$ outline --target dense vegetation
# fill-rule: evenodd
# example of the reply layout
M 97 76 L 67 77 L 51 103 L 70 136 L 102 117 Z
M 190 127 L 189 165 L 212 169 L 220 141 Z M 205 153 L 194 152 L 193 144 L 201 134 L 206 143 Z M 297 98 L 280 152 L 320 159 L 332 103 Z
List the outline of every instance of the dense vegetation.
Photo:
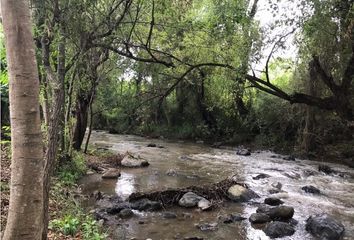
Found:
M 354 9 L 352 1 L 338 0 L 259 1 L 239 0 L 226 1 L 216 0 L 126 0 L 78 1 L 56 0 L 52 1 L 31 1 L 35 55 L 40 85 L 40 115 L 45 146 L 44 193 L 44 205 L 49 199 L 50 176 L 57 172 L 61 173 L 76 151 L 87 150 L 88 141 L 84 142 L 85 133 L 89 137 L 92 129 L 106 129 L 113 133 L 125 133 L 186 139 L 202 139 L 211 143 L 220 142 L 227 144 L 254 144 L 282 150 L 293 151 L 316 158 L 321 158 L 320 154 L 338 152 L 341 159 L 353 157 L 354 97 Z M 9 77 L 11 73 L 5 58 L 4 35 L 1 28 L 1 110 L 2 140 L 9 140 Z M 48 224 L 46 213 L 48 206 L 44 207 L 44 225 Z M 43 237 L 47 234 L 47 226 L 44 226 Z M 259 10 L 261 5 L 267 8 Z

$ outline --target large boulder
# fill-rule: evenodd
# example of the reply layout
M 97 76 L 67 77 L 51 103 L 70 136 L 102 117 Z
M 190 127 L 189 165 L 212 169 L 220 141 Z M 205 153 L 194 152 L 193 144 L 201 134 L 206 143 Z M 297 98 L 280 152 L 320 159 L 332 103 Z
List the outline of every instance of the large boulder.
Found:
M 128 155 L 126 156 L 125 156 L 121 162 L 121 165 L 125 167 L 135 168 L 138 167 L 145 167 L 149 166 L 149 163 L 145 160 L 133 157 L 134 156 Z
M 229 188 L 227 192 L 228 196 L 232 201 L 239 202 L 245 202 L 250 200 L 254 198 L 258 198 L 260 196 L 255 193 L 255 192 L 240 185 L 236 184 Z
M 119 177 L 120 177 L 121 174 L 119 169 L 111 168 L 110 168 L 104 172 L 102 176 L 103 179 L 115 179 Z
M 257 180 L 267 178 L 271 177 L 270 176 L 270 175 L 262 173 L 260 174 L 259 174 L 256 176 L 252 177 L 253 180 Z
M 198 205 L 198 202 L 202 200 L 204 198 L 192 192 L 186 192 L 179 201 L 179 205 L 183 207 L 194 207 Z
M 344 232 L 344 226 L 339 222 L 326 214 L 321 214 L 319 215 L 312 216 L 307 219 L 306 228 L 306 230 L 316 237 L 322 240 L 335 240 L 340 239 Z
M 271 221 L 270 217 L 266 214 L 262 213 L 255 213 L 251 214 L 251 215 L 249 219 L 250 222 L 254 224 L 259 224 L 269 222 Z
M 289 224 L 284 222 L 275 221 L 268 224 L 267 225 L 264 230 L 265 234 L 271 238 L 279 238 L 292 235 L 296 232 L 295 231 L 294 227 Z

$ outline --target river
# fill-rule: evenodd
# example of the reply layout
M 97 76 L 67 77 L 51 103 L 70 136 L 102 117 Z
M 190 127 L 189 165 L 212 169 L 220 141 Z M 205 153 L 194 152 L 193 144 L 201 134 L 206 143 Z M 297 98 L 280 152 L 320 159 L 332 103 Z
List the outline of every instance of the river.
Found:
M 289 161 L 283 160 L 280 156 L 275 158 L 273 152 L 267 151 L 253 151 L 251 156 L 237 156 L 235 150 L 229 149 L 218 149 L 202 144 L 173 141 L 162 139 L 150 139 L 129 135 L 115 135 L 100 131 L 93 131 L 91 138 L 91 144 L 98 146 L 107 147 L 112 151 L 121 153 L 128 152 L 138 155 L 149 161 L 150 166 L 146 168 L 134 169 L 122 168 L 119 180 L 101 180 L 100 175 L 96 174 L 86 176 L 81 180 L 83 192 L 88 194 L 96 190 L 109 194 L 116 194 L 124 198 L 137 191 L 159 190 L 169 188 L 177 188 L 218 182 L 230 176 L 234 175 L 237 180 L 245 183 L 262 197 L 256 202 L 263 202 L 264 198 L 270 196 L 269 191 L 275 183 L 281 183 L 284 191 L 281 196 L 286 205 L 294 207 L 295 211 L 294 218 L 298 221 L 295 234 L 290 237 L 282 238 L 295 240 L 314 239 L 305 229 L 306 220 L 311 214 L 326 213 L 338 220 L 345 226 L 345 240 L 354 239 L 354 170 L 339 164 L 325 163 L 340 174 L 327 175 L 318 171 L 319 162 L 304 160 Z M 262 230 L 254 228 L 247 220 L 230 224 L 219 224 L 216 231 L 203 232 L 194 225 L 205 222 L 218 222 L 218 217 L 231 213 L 237 213 L 248 218 L 257 208 L 256 204 L 225 203 L 222 207 L 206 212 L 195 209 L 188 209 L 176 207 L 166 210 L 178 214 L 176 219 L 164 219 L 161 212 L 136 212 L 135 216 L 125 221 L 120 231 L 124 231 L 125 239 L 181 239 L 188 237 L 196 236 L 206 239 L 237 239 L 264 240 L 269 239 Z M 306 193 L 300 188 L 307 185 L 313 185 L 322 191 L 320 195 Z M 254 180 L 253 177 L 261 173 L 268 174 L 269 178 Z M 171 170 L 177 172 L 177 176 L 169 176 L 165 173 Z M 153 143 L 164 148 L 153 147 L 147 147 L 147 143 Z

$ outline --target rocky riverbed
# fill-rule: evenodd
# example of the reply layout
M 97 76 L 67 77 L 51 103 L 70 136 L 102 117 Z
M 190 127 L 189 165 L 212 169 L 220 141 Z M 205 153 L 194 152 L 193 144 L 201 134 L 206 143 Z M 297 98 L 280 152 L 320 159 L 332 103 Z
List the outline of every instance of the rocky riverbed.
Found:
M 280 239 L 337 239 L 341 237 L 346 240 L 353 239 L 354 233 L 354 170 L 342 165 L 323 163 L 297 159 L 292 156 L 282 156 L 266 151 L 250 151 L 246 149 L 226 149 L 214 148 L 198 143 L 175 142 L 124 135 L 114 135 L 103 132 L 93 132 L 92 142 L 99 147 L 108 149 L 117 153 L 127 153 L 140 163 L 148 161 L 140 167 L 120 167 L 119 174 L 111 178 L 102 178 L 102 174 L 95 173 L 84 177 L 81 181 L 83 192 L 92 197 L 85 204 L 99 220 L 110 228 L 115 239 L 263 239 L 282 237 Z M 153 195 L 154 199 L 132 199 L 131 197 L 139 193 L 163 192 L 167 189 L 185 189 L 191 186 L 197 187 L 210 186 L 226 179 L 232 179 L 233 183 L 225 189 L 223 196 L 214 197 L 202 191 L 186 191 L 174 196 L 172 204 L 166 204 L 166 201 Z M 114 170 L 109 170 L 114 174 Z

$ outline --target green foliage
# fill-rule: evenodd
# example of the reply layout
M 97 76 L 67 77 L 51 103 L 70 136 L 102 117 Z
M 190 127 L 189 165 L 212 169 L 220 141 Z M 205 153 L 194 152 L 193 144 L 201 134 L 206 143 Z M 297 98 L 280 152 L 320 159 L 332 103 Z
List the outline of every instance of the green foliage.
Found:
M 85 220 L 82 225 L 82 230 L 84 239 L 91 240 L 101 240 L 106 239 L 107 235 L 102 233 L 103 232 L 99 229 L 97 221 L 92 219 L 92 217 L 87 216 L 85 219 Z
M 84 156 L 81 152 L 78 152 L 74 151 L 71 159 L 65 162 L 61 165 L 59 167 L 58 172 L 57 174 L 61 182 L 65 185 L 71 186 L 75 184 L 78 179 L 85 174 L 87 169 Z
M 54 229 L 56 229 L 62 231 L 64 235 L 69 235 L 74 236 L 77 232 L 79 228 L 79 223 L 80 225 L 79 219 L 70 215 L 68 215 L 63 218 L 64 219 L 55 219 L 50 222 L 50 227 Z

